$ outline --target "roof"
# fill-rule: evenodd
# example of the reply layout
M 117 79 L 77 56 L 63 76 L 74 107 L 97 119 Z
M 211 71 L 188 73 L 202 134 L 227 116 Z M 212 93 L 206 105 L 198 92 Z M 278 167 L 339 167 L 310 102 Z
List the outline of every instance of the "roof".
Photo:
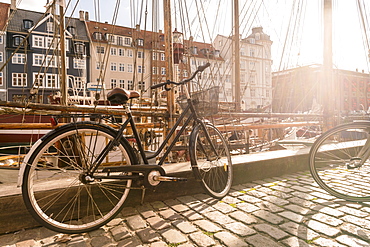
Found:
M 7 24 L 9 11 L 10 8 L 10 4 L 2 3 L 0 3 L 0 31 L 6 31 L 4 30 Z
M 26 32 L 23 28 L 23 20 L 29 20 L 33 21 L 34 25 L 38 25 L 38 23 L 44 20 L 45 22 L 45 17 L 49 16 L 48 15 L 47 13 L 44 13 L 27 10 L 19 9 L 17 9 L 14 15 L 9 21 L 8 27 L 8 31 L 19 32 Z M 65 25 L 68 26 L 74 26 L 76 29 L 76 36 L 73 38 L 81 40 L 88 41 L 88 37 L 86 31 L 86 29 L 84 23 L 78 19 L 74 18 L 66 17 L 65 20 Z M 51 15 L 51 18 L 53 18 L 53 15 Z
M 95 32 L 99 32 L 103 35 L 110 34 L 123 36 L 128 37 L 132 37 L 133 41 L 137 39 L 144 39 L 144 48 L 147 49 L 160 50 L 164 50 L 164 34 L 161 32 L 156 32 L 131 28 L 105 23 L 102 23 L 94 21 L 88 21 L 87 24 L 88 32 L 93 42 L 100 42 L 104 43 L 108 40 L 96 40 L 93 35 Z M 197 47 L 199 52 L 195 55 L 193 55 L 194 57 L 207 59 L 208 58 L 212 59 L 223 60 L 223 58 L 219 57 L 214 57 L 216 49 L 211 44 L 207 43 L 196 42 L 196 41 L 185 40 L 184 43 L 185 50 L 191 47 Z M 204 48 L 207 52 L 202 52 Z

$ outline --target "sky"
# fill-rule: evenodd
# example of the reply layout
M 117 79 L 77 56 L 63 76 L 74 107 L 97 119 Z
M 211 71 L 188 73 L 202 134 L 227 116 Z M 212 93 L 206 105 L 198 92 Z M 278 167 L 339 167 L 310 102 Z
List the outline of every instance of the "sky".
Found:
M 245 1 L 239 0 L 240 16 L 240 30 L 243 39 L 249 35 L 252 27 L 262 26 L 266 34 L 270 35 L 273 42 L 272 49 L 273 71 L 312 64 L 322 64 L 323 58 L 323 0 L 255 0 Z M 196 41 L 210 42 L 218 34 L 229 36 L 232 31 L 232 8 L 230 0 L 174 0 L 172 4 L 172 26 L 184 31 L 186 37 L 192 35 Z M 333 0 L 333 61 L 334 67 L 353 71 L 357 70 L 369 72 L 368 59 L 368 48 L 364 48 L 364 32 L 361 27 L 356 1 L 340 0 Z M 141 24 L 142 29 L 146 24 L 147 30 L 154 30 L 163 29 L 162 12 L 163 6 L 150 6 L 155 1 L 149 0 L 140 1 L 130 0 L 121 0 L 116 23 L 119 25 L 133 27 L 137 24 Z M 112 23 L 117 0 L 65 0 L 73 6 L 78 3 L 74 16 L 78 17 L 78 10 L 88 11 L 91 20 L 95 20 Z M 43 12 L 47 0 L 17 0 L 19 8 Z M 10 0 L 0 0 L 0 2 L 10 3 Z M 147 7 L 139 4 L 148 3 Z M 360 0 L 361 3 L 368 0 Z M 70 14 L 72 8 L 68 8 Z M 370 3 L 365 4 L 367 8 Z

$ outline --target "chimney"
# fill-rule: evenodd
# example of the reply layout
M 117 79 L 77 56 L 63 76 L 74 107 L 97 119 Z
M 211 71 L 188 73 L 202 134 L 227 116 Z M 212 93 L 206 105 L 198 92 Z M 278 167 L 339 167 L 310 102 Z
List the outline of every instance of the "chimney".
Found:
M 136 24 L 136 31 L 140 31 L 140 25 L 138 24 Z
M 87 10 L 85 13 L 85 21 L 89 21 L 89 13 Z
M 11 9 L 12 10 L 16 10 L 16 0 L 11 0 L 10 10 Z
M 80 21 L 84 21 L 84 11 L 80 10 L 79 13 L 79 19 Z

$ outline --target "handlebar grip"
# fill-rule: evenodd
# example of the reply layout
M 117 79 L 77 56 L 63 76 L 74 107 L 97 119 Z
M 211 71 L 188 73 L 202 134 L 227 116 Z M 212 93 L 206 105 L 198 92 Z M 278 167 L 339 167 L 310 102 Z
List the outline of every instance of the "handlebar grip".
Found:
M 168 84 L 170 83 L 168 82 L 161 82 L 163 83 L 159 83 L 155 85 L 151 86 L 151 89 L 154 89 L 159 88 Z
M 198 71 L 201 72 L 203 72 L 206 68 L 210 66 L 210 63 L 209 62 L 205 64 L 206 65 L 200 66 L 198 67 Z

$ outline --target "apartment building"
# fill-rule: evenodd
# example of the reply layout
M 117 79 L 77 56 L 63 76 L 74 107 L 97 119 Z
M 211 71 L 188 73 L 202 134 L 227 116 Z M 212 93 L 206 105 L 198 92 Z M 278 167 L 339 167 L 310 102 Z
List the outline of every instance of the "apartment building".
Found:
M 61 83 L 66 83 L 69 89 L 69 93 L 75 96 L 79 94 L 82 95 L 84 86 L 89 77 L 88 38 L 84 27 L 84 23 L 74 18 L 66 18 L 65 42 L 66 54 L 66 82 L 61 82 L 61 55 L 60 44 L 59 19 L 52 13 L 41 13 L 27 10 L 17 9 L 11 8 L 11 17 L 8 22 L 6 45 L 6 57 L 9 62 L 6 67 L 7 100 L 22 102 L 26 100 L 47 103 L 53 100 L 57 101 L 60 96 L 60 91 Z
M 271 67 L 272 62 L 271 55 L 271 48 L 272 42 L 267 34 L 264 33 L 262 27 L 254 27 L 250 35 L 245 38 L 240 40 L 240 48 L 238 51 L 240 54 L 240 88 L 235 88 L 232 65 L 234 62 L 234 56 L 232 46 L 233 41 L 232 37 L 217 35 L 213 43 L 213 46 L 220 51 L 221 56 L 225 59 L 225 67 L 229 74 L 231 74 L 231 80 L 227 80 L 228 82 L 227 86 L 225 86 L 225 93 L 229 102 L 233 102 L 235 98 L 235 91 L 240 90 L 241 95 L 242 109 L 249 110 L 263 109 L 269 107 L 272 101 L 272 90 Z

